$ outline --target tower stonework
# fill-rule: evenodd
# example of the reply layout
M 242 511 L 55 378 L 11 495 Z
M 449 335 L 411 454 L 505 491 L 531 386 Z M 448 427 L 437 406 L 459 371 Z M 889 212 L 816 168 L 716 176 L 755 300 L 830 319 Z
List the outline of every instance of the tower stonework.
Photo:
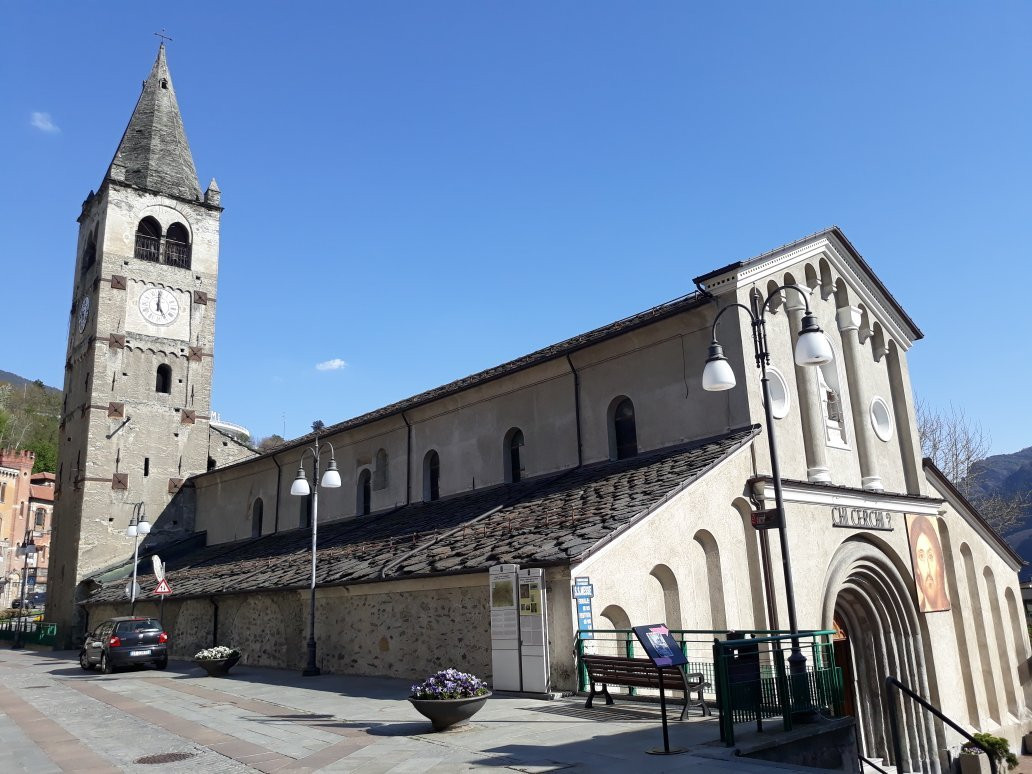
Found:
M 152 543 L 184 535 L 192 529 L 191 508 L 169 507 L 186 477 L 250 452 L 210 428 L 221 193 L 213 180 L 202 196 L 162 46 L 113 160 L 97 192 L 90 191 L 78 219 L 79 231 L 65 370 L 64 404 L 60 426 L 59 463 L 47 619 L 59 625 L 59 638 L 65 645 L 81 636 L 82 621 L 77 601 L 84 596 L 79 581 L 132 555 L 132 542 L 124 533 L 139 503 L 153 526 Z

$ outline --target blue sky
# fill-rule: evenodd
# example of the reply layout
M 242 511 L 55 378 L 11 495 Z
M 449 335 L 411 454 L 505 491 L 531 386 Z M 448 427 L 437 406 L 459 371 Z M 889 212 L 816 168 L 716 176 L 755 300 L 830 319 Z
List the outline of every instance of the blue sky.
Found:
M 1032 280 L 1029 204 L 1032 4 L 1024 3 L 783 3 L 443 2 L 431 3 L 6 3 L 0 10 L 6 40 L 0 51 L 0 135 L 6 184 L 0 194 L 5 238 L 2 279 L 8 332 L 28 333 L 26 347 L 4 347 L 0 368 L 61 386 L 79 206 L 90 189 L 99 186 L 157 50 L 156 30 L 169 30 L 169 62 L 203 189 L 214 175 L 224 203 L 214 408 L 260 435 L 304 433 L 313 419 L 336 422 L 687 293 L 697 274 L 838 223 L 927 335 L 909 354 L 917 396 L 935 406 L 956 405 L 989 429 L 996 453 L 1032 445 L 1028 316 L 1024 299 Z M 337 358 L 345 367 L 318 371 L 316 364 Z

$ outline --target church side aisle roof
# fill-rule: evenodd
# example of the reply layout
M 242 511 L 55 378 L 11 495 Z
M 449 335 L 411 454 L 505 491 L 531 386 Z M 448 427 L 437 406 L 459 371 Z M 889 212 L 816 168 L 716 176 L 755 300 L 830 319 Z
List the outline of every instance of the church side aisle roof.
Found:
M 187 139 L 166 59 L 165 48 L 163 42 L 151 71 L 143 86 L 143 90 L 108 171 L 107 178 L 119 182 L 193 201 L 200 200 L 201 194 L 192 154 Z
M 698 479 L 719 462 L 753 439 L 759 428 L 749 427 L 715 438 L 646 453 L 630 459 L 589 465 L 551 476 L 479 490 L 437 501 L 416 503 L 384 513 L 319 526 L 318 585 L 344 585 L 434 575 L 483 572 L 498 562 L 537 566 L 566 564 L 581 559 L 650 512 L 668 497 Z M 217 594 L 306 588 L 310 579 L 310 531 L 295 529 L 258 538 L 207 547 L 180 559 L 168 561 L 167 571 L 176 599 Z M 124 598 L 124 579 L 110 581 L 90 602 L 116 601 Z

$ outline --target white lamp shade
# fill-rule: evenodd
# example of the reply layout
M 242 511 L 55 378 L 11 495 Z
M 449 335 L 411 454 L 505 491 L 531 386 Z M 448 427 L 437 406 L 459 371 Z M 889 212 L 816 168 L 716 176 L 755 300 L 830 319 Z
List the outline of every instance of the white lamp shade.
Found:
M 816 366 L 828 363 L 833 360 L 833 350 L 825 334 L 819 330 L 801 333 L 797 341 L 795 349 L 795 362 L 802 366 Z
M 129 537 L 136 537 L 138 533 L 137 526 L 136 524 L 130 524 L 126 530 L 126 535 Z
M 141 535 L 147 535 L 151 531 L 151 527 L 150 523 L 142 519 L 137 525 L 138 533 Z
M 325 471 L 321 479 L 321 485 L 325 488 L 339 488 L 341 485 L 341 480 L 340 475 L 335 466 Z
M 290 494 L 296 496 L 306 496 L 311 493 L 311 489 L 307 480 L 304 476 L 303 470 L 299 470 L 299 475 L 293 482 L 290 490 Z
M 702 386 L 705 391 L 726 391 L 736 386 L 736 379 L 733 370 L 727 360 L 722 358 L 708 360 L 705 365 L 702 377 Z

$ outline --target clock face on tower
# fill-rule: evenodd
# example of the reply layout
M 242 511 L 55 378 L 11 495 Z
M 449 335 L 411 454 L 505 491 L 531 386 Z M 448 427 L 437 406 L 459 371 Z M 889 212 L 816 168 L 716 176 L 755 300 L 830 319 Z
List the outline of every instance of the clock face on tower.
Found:
M 89 296 L 84 296 L 81 300 L 78 312 L 78 324 L 77 328 L 80 335 L 84 330 L 88 320 L 90 308 L 90 300 Z
M 177 319 L 179 312 L 179 305 L 174 293 L 161 288 L 149 288 L 142 293 L 139 300 L 139 308 L 142 315 L 148 322 L 157 325 L 169 325 Z

